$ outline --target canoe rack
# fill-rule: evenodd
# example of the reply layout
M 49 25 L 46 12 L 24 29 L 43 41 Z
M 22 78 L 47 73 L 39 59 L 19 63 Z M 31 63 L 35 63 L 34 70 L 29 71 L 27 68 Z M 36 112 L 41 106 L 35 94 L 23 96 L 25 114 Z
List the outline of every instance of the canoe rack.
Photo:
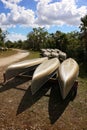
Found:
M 78 81 L 76 80 L 69 93 L 71 96 L 70 95 L 71 99 L 69 100 L 73 101 L 75 98 L 77 94 Z M 48 82 L 51 83 L 59 84 L 58 81 L 58 77 L 55 75 L 54 77 L 49 79 Z M 32 80 L 32 76 L 31 75 L 21 74 L 16 76 L 17 77 L 24 78 L 28 78 L 28 80 Z M 4 85 L 11 80 L 15 78 L 15 77 L 9 80 L 6 80 L 5 74 L 3 74 L 4 80 L 2 84 L 3 85 Z M 63 100 L 64 100 L 64 99 L 63 98 Z
M 17 77 L 24 78 L 28 78 L 28 80 L 32 80 L 32 75 L 30 75 L 23 73 L 24 74 L 20 74 L 16 76 Z M 1 84 L 5 84 L 11 80 L 15 78 L 15 77 L 14 77 L 8 80 L 6 78 L 5 73 L 3 73 L 3 83 Z M 56 74 L 54 77 L 49 79 L 48 82 L 57 83 L 58 81 Z

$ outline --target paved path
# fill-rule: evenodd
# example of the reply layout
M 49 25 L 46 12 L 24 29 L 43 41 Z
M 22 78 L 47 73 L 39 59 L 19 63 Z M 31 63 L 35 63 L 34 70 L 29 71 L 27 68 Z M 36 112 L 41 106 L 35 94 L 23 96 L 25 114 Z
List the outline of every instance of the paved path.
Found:
M 23 58 L 29 55 L 29 52 L 22 50 L 16 50 L 18 51 L 17 54 L 12 55 L 8 57 L 2 58 L 0 58 L 0 67 L 3 66 L 8 65 Z

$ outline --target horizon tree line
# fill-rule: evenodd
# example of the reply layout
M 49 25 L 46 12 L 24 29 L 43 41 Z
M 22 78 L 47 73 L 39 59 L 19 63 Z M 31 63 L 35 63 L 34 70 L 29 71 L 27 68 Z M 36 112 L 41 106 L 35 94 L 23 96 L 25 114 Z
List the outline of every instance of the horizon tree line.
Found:
M 0 46 L 5 46 L 9 48 L 13 48 L 12 47 L 16 48 L 27 49 L 31 49 L 35 51 L 39 51 L 42 48 L 57 48 L 67 53 L 69 57 L 70 56 L 73 57 L 80 61 L 85 61 L 86 63 L 87 59 L 87 15 L 86 15 L 82 18 L 81 19 L 81 23 L 79 27 L 80 28 L 80 32 L 76 31 L 75 31 L 68 33 L 64 33 L 60 31 L 56 31 L 55 33 L 50 33 L 52 34 L 48 33 L 48 31 L 44 28 L 39 27 L 37 28 L 33 28 L 33 30 L 32 31 L 28 33 L 27 38 L 27 40 L 23 41 L 20 40 L 16 42 L 12 42 L 8 40 L 8 41 L 5 42 L 6 35 L 8 34 L 6 30 L 6 32 L 2 32 L 2 30 L 0 27 Z

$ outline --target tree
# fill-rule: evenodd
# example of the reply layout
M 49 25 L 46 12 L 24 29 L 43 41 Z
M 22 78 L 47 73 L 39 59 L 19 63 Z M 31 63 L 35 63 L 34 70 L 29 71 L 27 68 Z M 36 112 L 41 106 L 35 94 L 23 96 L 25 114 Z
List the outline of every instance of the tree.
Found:
M 8 41 L 7 40 L 5 44 L 7 48 L 13 48 L 14 47 L 14 43 L 9 40 Z
M 82 40 L 84 52 L 84 61 L 87 61 L 87 15 L 85 15 L 85 16 L 81 18 L 81 22 L 80 27 L 81 35 L 80 39 Z
M 46 48 L 56 48 L 55 40 L 54 35 L 54 33 L 52 33 L 48 35 L 47 39 Z
M 3 42 L 2 31 L 0 27 L 0 29 L 0 46 L 3 46 Z
M 54 33 L 55 45 L 56 43 L 56 48 L 58 48 L 63 51 L 66 51 L 67 38 L 65 33 L 64 33 L 60 31 L 56 31 L 55 35 Z
M 72 57 L 78 59 L 80 57 L 81 59 L 80 55 L 81 56 L 83 57 L 82 53 L 82 49 L 81 44 L 79 37 L 80 36 L 79 32 L 73 31 L 74 32 L 67 33 L 67 41 L 68 39 L 67 46 L 67 51 L 66 51 L 69 57 Z
M 6 30 L 4 33 L 0 27 L 0 46 L 5 46 L 5 39 L 8 32 Z
M 33 31 L 28 34 L 27 36 L 28 40 L 27 38 L 28 43 L 33 50 L 40 50 L 41 47 L 42 49 L 45 45 L 47 39 L 48 33 L 45 29 L 46 28 L 42 28 L 41 27 L 37 28 L 33 28 Z

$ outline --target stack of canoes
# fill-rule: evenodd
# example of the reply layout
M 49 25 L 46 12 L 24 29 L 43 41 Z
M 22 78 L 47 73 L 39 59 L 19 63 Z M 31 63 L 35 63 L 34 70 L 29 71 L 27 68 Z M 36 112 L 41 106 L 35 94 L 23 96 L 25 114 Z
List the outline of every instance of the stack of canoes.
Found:
M 57 52 L 53 51 L 51 54 L 52 57 L 55 58 L 53 57 L 59 58 L 59 54 Z
M 55 75 L 56 79 L 57 81 L 58 79 L 61 95 L 63 100 L 64 99 L 65 99 L 69 93 L 72 88 L 74 84 L 77 79 L 79 72 L 79 67 L 77 63 L 74 59 L 71 58 L 65 59 L 61 64 L 58 58 L 53 58 L 49 59 L 46 57 L 44 58 L 39 58 L 35 59 L 27 60 L 13 64 L 7 67 L 6 72 L 4 74 L 5 81 L 10 79 L 20 74 L 21 73 L 28 71 L 32 69 L 34 69 L 34 72 L 32 77 L 31 88 L 32 94 L 35 94 L 47 81 Z
M 43 54 L 44 57 L 46 57 L 50 58 L 51 57 L 51 53 L 47 51 L 46 50 Z
M 67 57 L 66 53 L 61 51 L 59 51 L 59 59 L 62 61 L 64 61 Z
M 42 58 L 38 58 L 34 59 L 26 60 L 12 64 L 8 66 L 4 74 L 4 83 L 5 81 L 17 76 L 18 75 L 24 72 L 29 71 L 35 69 L 38 65 L 47 60 L 48 60 L 48 57 L 44 57 Z
M 63 99 L 65 99 L 69 93 L 72 88 L 74 84 L 77 79 L 79 72 L 79 67 L 77 63 L 74 59 L 70 58 L 67 59 L 60 64 L 59 60 L 57 59 L 59 58 L 53 58 L 49 60 L 44 62 L 37 67 L 33 75 L 32 80 L 31 88 L 32 94 L 35 94 L 41 87 L 45 83 L 49 80 L 49 78 L 53 77 L 53 75 L 58 73 L 57 79 L 59 83 L 60 90 L 62 98 Z
M 60 61 L 64 61 L 67 57 L 66 53 L 58 49 L 41 49 L 41 55 L 44 57 L 53 58 L 57 57 L 55 58 L 59 58 Z

